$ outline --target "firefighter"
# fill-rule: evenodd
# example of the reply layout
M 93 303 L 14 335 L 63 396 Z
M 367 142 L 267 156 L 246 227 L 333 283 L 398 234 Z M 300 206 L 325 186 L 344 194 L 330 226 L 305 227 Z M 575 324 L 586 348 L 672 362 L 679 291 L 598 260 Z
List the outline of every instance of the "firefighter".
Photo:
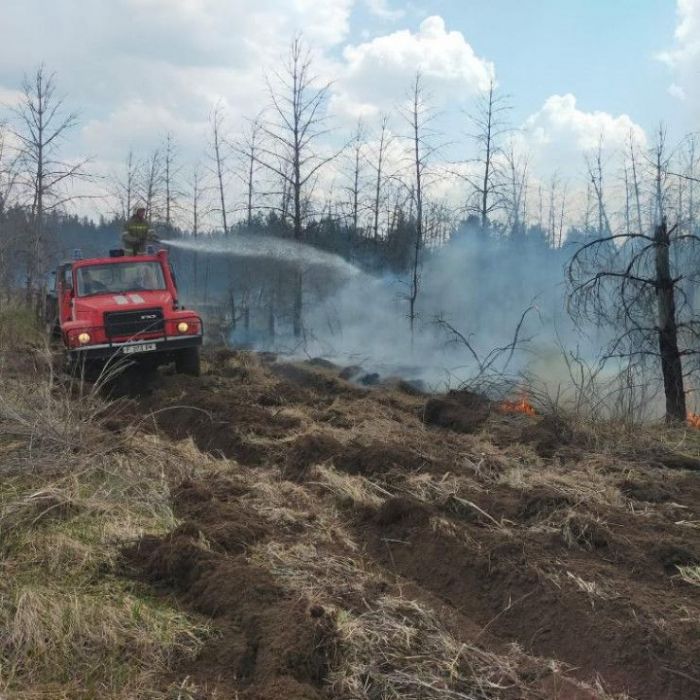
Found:
M 134 215 L 126 222 L 125 230 L 122 234 L 123 245 L 128 254 L 133 255 L 143 254 L 147 244 L 156 243 L 158 239 L 150 228 L 146 216 L 146 209 L 143 207 L 138 207 L 135 211 Z

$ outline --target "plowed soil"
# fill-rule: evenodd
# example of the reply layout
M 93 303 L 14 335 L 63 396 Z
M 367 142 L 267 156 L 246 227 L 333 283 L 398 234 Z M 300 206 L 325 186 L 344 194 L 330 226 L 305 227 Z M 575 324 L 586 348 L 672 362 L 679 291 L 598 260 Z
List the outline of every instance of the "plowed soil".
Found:
M 681 574 L 700 565 L 700 475 L 691 468 L 665 468 L 662 462 L 694 456 L 660 446 L 646 452 L 633 440 L 602 440 L 550 417 L 504 415 L 475 395 L 426 396 L 399 383 L 364 388 L 342 379 L 343 369 L 320 363 L 287 364 L 249 354 L 221 352 L 209 358 L 206 375 L 198 379 L 164 375 L 141 396 L 129 401 L 114 420 L 115 430 L 157 431 L 173 440 L 192 440 L 199 450 L 221 458 L 216 469 L 173 486 L 173 506 L 180 524 L 169 536 L 147 536 L 124 553 L 129 575 L 141 578 L 186 609 L 212 619 L 215 631 L 197 660 L 178 670 L 193 682 L 192 698 L 596 698 L 629 697 L 641 700 L 685 700 L 700 697 L 700 587 Z

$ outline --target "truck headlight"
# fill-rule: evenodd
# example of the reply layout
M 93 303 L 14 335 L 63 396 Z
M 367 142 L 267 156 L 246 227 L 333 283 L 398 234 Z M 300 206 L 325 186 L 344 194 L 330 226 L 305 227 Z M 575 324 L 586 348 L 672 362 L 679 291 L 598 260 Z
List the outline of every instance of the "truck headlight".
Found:
M 180 333 L 186 333 L 189 329 L 189 325 L 188 323 L 183 321 L 178 324 L 177 328 Z
M 89 333 L 85 332 L 81 332 L 78 336 L 78 342 L 82 345 L 88 344 L 91 340 L 91 337 Z

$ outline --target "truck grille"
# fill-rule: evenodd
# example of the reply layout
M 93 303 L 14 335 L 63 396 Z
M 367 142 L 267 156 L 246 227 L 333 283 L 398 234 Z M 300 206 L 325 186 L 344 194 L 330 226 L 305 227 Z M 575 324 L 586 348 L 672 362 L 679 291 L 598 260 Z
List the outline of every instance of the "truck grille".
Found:
M 161 308 L 153 308 L 134 311 L 112 312 L 105 312 L 104 319 L 106 334 L 108 338 L 125 337 L 131 337 L 141 334 L 162 332 L 164 328 L 163 313 Z

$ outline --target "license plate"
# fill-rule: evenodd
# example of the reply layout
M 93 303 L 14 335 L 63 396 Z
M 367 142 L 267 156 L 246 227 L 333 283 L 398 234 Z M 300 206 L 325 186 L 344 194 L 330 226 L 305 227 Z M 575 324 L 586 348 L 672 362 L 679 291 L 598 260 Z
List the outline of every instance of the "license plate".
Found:
M 155 351 L 157 347 L 155 343 L 144 343 L 142 344 L 137 344 L 125 346 L 122 349 L 123 354 L 128 354 L 139 353 L 144 352 Z

